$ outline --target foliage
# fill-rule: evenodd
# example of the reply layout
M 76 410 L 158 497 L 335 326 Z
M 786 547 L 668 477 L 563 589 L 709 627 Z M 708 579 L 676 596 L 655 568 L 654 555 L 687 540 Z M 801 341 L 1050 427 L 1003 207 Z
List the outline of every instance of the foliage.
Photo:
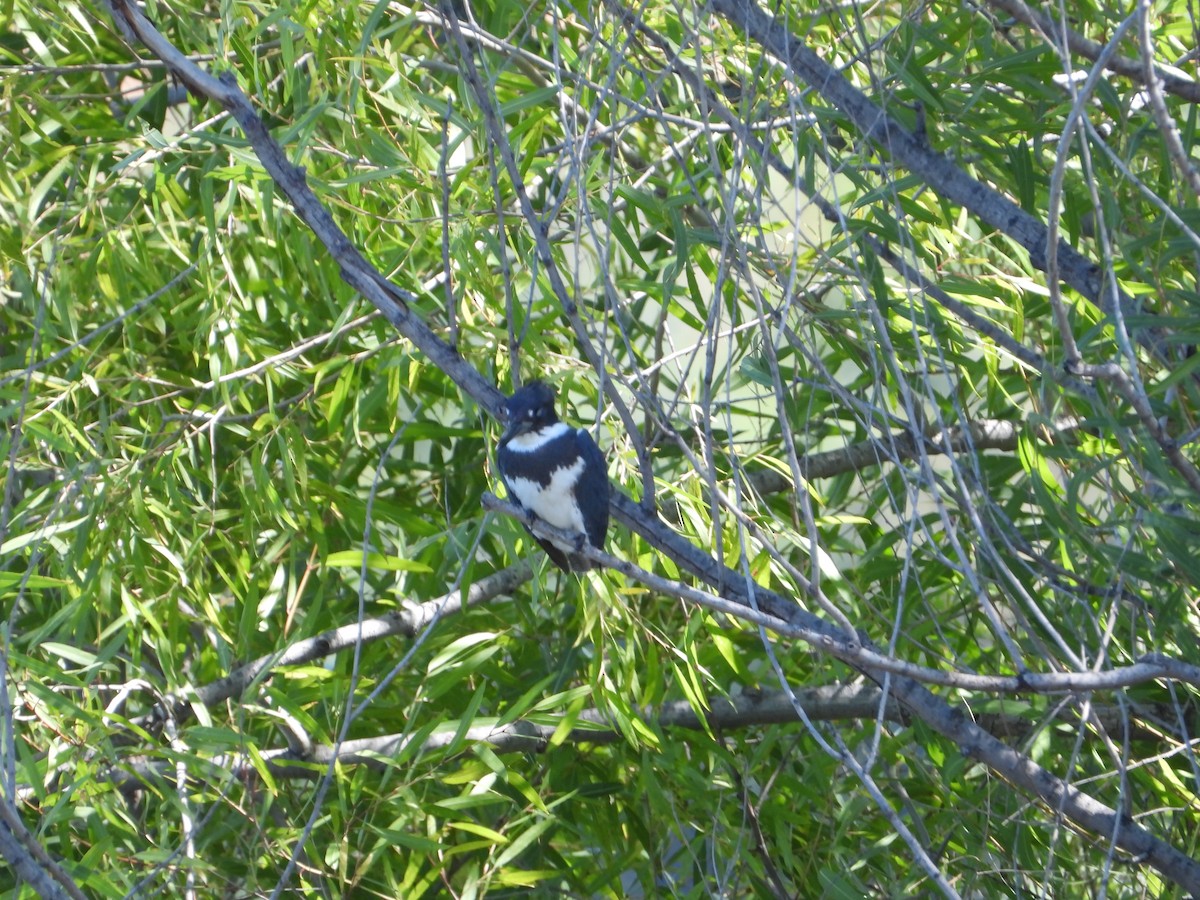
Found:
M 810 721 L 668 726 L 656 713 L 680 701 L 701 713 L 763 693 L 875 682 L 811 644 L 693 606 L 613 572 L 559 577 L 514 520 L 484 510 L 496 429 L 481 398 L 409 343 L 339 276 L 339 265 L 293 209 L 230 114 L 179 91 L 163 65 L 127 44 L 101 6 L 16 1 L 3 30 L 0 195 L 0 402 L 4 417 L 0 565 L 8 714 L 4 797 L 87 894 L 304 892 L 372 896 L 668 896 L 1061 895 L 1184 896 L 1184 888 L 1005 780 L 919 719 L 890 710 Z M 1099 690 L 1002 692 L 973 687 L 956 676 L 1113 672 L 1152 654 L 1200 667 L 1200 531 L 1194 482 L 1200 213 L 1142 80 L 1108 72 L 1087 95 L 1070 73 L 1093 64 L 995 5 L 782 6 L 790 32 L 947 161 L 996 191 L 1099 265 L 1103 290 L 1050 289 L 1040 253 L 871 143 L 849 112 L 794 76 L 738 23 L 703 7 L 471 4 L 459 44 L 435 7 L 284 2 L 276 5 L 154 3 L 148 13 L 177 48 L 236 81 L 353 245 L 412 297 L 411 311 L 503 391 L 519 377 L 549 377 L 570 420 L 596 426 L 616 485 L 643 500 L 643 446 L 663 519 L 699 549 L 837 625 L 816 594 L 892 658 L 943 673 L 935 692 L 1058 778 L 1119 811 L 1186 856 L 1198 857 L 1197 678 L 1145 678 Z M 442 616 L 412 638 L 391 637 L 284 667 L 214 704 L 193 694 L 248 662 L 343 625 L 413 610 L 524 559 L 535 569 L 514 591 Z M 1175 0 L 1152 11 L 1154 59 L 1195 75 L 1196 23 Z M 654 573 L 689 582 L 685 566 L 637 532 L 614 526 L 609 551 Z M 391 753 L 330 763 L 310 750 L 393 734 Z M 1194 160 L 1196 102 L 1168 89 L 1160 101 Z M 1082 3 L 1070 26 L 1101 42 L 1119 25 L 1111 7 Z M 503 118 L 503 136 L 488 130 L 462 46 Z M 512 727 L 540 740 L 520 747 L 467 729 Z M 522 183 L 503 164 L 507 140 Z M 5 872 L 5 891 L 31 893 Z

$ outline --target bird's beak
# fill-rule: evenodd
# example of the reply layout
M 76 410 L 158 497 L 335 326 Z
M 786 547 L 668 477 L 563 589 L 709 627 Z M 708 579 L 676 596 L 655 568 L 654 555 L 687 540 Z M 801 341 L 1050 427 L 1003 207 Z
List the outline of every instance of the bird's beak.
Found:
M 501 438 L 501 442 L 507 442 L 521 433 L 526 430 L 525 423 L 519 419 L 512 419 L 506 414 L 505 419 L 507 423 L 506 428 Z
M 513 416 L 511 412 L 505 404 L 501 409 L 500 421 L 506 427 L 501 438 L 501 442 L 507 442 L 522 432 L 522 420 Z

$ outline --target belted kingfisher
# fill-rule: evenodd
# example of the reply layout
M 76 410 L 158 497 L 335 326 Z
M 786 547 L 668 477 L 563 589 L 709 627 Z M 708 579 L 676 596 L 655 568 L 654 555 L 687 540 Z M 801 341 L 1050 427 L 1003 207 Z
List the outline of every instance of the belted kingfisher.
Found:
M 542 381 L 534 381 L 515 392 L 505 403 L 507 427 L 498 444 L 497 465 L 511 500 L 552 526 L 578 534 L 593 547 L 603 549 L 607 530 L 610 489 L 605 458 L 588 431 L 571 427 L 559 421 L 554 409 L 555 397 L 553 390 Z M 576 552 L 581 546 L 534 537 L 562 571 L 583 571 L 593 567 L 593 563 Z

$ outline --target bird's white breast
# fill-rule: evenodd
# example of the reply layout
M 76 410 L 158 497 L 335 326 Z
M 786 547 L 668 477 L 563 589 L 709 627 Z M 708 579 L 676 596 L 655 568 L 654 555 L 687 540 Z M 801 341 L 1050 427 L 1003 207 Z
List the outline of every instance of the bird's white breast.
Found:
M 557 467 L 550 475 L 549 483 L 545 484 L 519 477 L 505 478 L 505 483 L 516 501 L 552 526 L 578 534 L 586 531 L 582 515 L 573 493 L 573 488 L 587 464 L 581 456 L 576 456 L 570 465 Z M 557 423 L 540 431 L 517 436 L 508 443 L 508 449 L 517 453 L 535 453 L 547 443 L 572 430 L 566 423 Z M 575 548 L 567 543 L 552 541 L 565 552 L 572 552 Z

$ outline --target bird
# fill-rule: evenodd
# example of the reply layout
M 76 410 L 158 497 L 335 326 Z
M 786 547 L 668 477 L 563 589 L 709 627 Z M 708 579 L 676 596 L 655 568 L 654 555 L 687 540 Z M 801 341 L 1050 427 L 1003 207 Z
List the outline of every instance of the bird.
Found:
M 555 411 L 555 392 L 541 380 L 530 382 L 508 397 L 502 411 L 507 426 L 498 443 L 496 464 L 511 501 L 551 526 L 579 535 L 574 545 L 533 535 L 557 567 L 566 572 L 583 572 L 595 565 L 579 552 L 586 545 L 603 550 L 608 527 L 610 488 L 604 455 L 588 431 L 561 423 Z

